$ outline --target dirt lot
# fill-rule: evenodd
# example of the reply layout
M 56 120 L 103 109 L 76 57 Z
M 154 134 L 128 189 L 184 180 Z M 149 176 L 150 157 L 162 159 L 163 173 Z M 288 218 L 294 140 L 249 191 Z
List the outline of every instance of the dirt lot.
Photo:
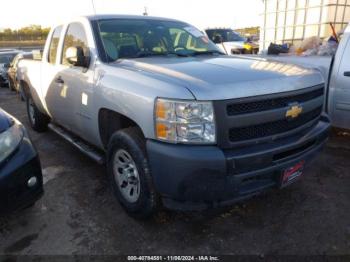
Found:
M 187 213 L 163 212 L 151 221 L 141 222 L 132 219 L 127 216 L 111 194 L 105 174 L 105 168 L 94 163 L 52 132 L 38 134 L 30 130 L 31 135 L 40 155 L 45 179 L 45 195 L 33 208 L 0 218 L 0 254 L 162 254 L 252 254 L 265 255 L 288 254 L 350 254 L 350 136 L 334 132 L 327 147 L 306 171 L 304 178 L 285 190 L 274 190 L 226 210 L 203 213 Z M 28 126 L 24 103 L 20 102 L 14 94 L 3 88 L 0 92 L 0 106 Z

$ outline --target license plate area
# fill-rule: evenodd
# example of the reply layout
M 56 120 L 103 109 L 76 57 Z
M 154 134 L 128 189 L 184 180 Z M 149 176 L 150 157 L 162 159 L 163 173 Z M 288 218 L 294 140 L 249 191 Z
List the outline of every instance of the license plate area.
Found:
M 305 161 L 303 160 L 290 167 L 286 168 L 282 173 L 280 181 L 280 187 L 282 188 L 287 186 L 291 184 L 297 180 L 302 176 L 305 164 Z

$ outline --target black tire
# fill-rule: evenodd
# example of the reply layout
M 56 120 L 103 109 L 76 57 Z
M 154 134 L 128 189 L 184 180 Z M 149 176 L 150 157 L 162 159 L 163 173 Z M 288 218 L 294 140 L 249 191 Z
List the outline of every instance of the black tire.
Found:
M 20 100 L 24 102 L 25 100 L 26 102 L 26 96 L 25 92 L 21 83 L 18 83 L 18 91 L 20 99 Z
M 12 80 L 9 79 L 8 86 L 11 91 L 16 91 L 16 90 L 12 81 Z
M 35 104 L 31 96 L 29 95 L 26 100 L 26 103 L 27 113 L 30 125 L 32 129 L 38 132 L 45 132 L 47 129 L 49 121 L 50 123 L 50 118 L 46 115 L 39 111 L 39 110 Z
M 131 127 L 116 132 L 111 138 L 108 145 L 108 155 L 107 168 L 113 191 L 116 197 L 120 203 L 128 213 L 130 216 L 140 219 L 145 219 L 151 217 L 158 209 L 160 204 L 159 197 L 154 187 L 146 152 L 145 139 L 141 131 L 138 127 Z M 116 181 L 114 168 L 115 166 L 115 157 L 117 153 L 125 150 L 130 155 L 137 168 L 139 185 L 139 196 L 135 202 L 131 202 L 123 196 L 120 187 Z
M 23 92 L 20 91 L 19 93 L 19 97 L 22 102 L 26 101 L 25 94 L 24 96 Z

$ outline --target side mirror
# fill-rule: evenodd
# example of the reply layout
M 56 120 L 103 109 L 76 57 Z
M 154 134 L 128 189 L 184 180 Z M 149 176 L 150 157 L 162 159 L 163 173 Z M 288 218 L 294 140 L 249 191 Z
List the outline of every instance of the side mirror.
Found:
M 83 48 L 78 46 L 79 47 L 70 47 L 66 50 L 65 55 L 68 63 L 74 66 L 81 67 L 85 67 L 87 68 L 89 64 L 89 57 L 85 56 L 84 53 Z

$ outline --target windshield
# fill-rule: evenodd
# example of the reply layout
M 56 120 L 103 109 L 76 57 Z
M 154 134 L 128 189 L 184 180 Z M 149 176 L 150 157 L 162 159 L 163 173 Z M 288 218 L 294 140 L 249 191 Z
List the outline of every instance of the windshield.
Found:
M 234 31 L 230 29 L 218 29 L 216 30 L 206 30 L 207 33 L 209 37 L 212 41 L 217 42 L 215 39 L 219 37 L 217 36 L 221 37 L 222 41 L 225 42 L 234 42 L 238 41 L 243 42 L 247 40 Z
M 142 19 L 111 19 L 109 20 L 102 20 L 98 21 L 98 29 L 103 48 L 109 62 L 114 61 L 120 58 L 132 58 L 162 55 L 169 55 L 186 56 L 202 54 L 222 54 L 222 52 L 199 30 L 185 23 L 179 22 Z
M 9 56 L 1 55 L 0 56 L 0 64 L 6 64 L 10 62 L 10 57 Z
M 17 54 L 0 54 L 0 64 L 6 64 L 11 62 L 16 55 Z

